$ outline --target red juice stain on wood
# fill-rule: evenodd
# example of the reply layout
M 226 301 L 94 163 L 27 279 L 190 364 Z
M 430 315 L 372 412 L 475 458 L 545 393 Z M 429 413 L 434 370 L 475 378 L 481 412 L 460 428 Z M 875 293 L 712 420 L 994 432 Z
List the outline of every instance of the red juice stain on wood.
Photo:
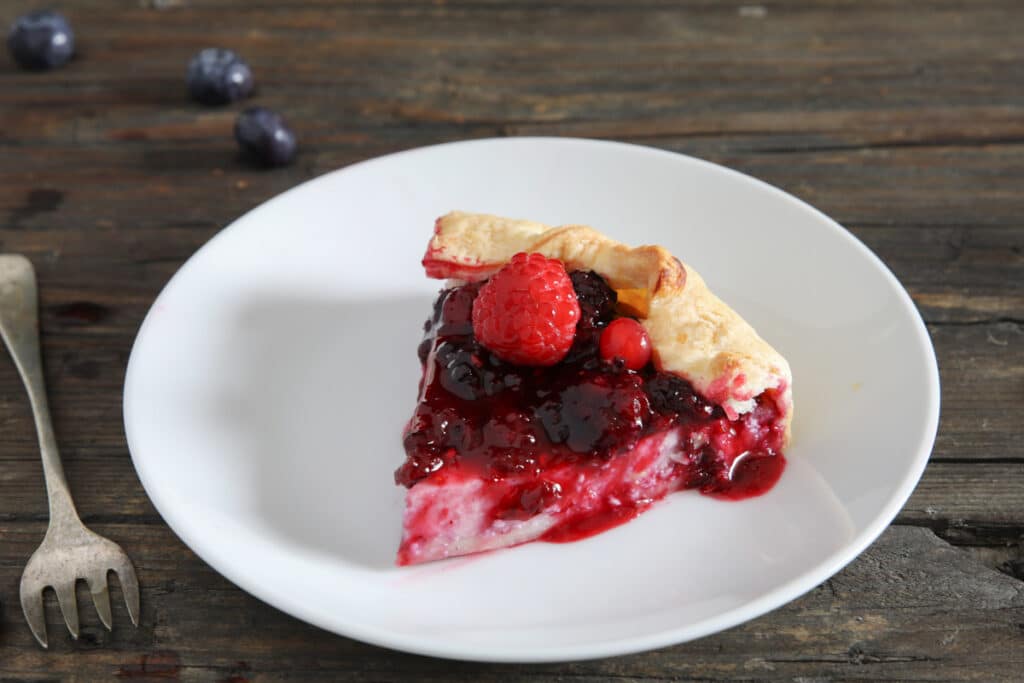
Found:
M 181 669 L 180 659 L 177 653 L 171 652 L 157 652 L 150 654 L 142 655 L 139 659 L 137 664 L 121 666 L 116 673 L 116 677 L 137 680 L 178 680 Z
M 109 308 L 100 304 L 86 301 L 77 301 L 57 306 L 53 309 L 55 315 L 61 322 L 76 325 L 85 325 L 98 323 L 109 316 L 110 312 Z
M 241 672 L 247 672 L 251 671 L 251 667 L 245 661 L 240 661 L 233 667 L 231 675 L 228 676 L 220 680 L 219 683 L 250 683 L 248 678 L 242 675 Z

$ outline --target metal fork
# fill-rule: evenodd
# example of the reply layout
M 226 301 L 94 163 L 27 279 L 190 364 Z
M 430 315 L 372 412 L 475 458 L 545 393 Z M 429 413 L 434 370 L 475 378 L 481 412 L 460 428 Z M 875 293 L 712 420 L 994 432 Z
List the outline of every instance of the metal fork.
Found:
M 65 478 L 48 409 L 43 376 L 38 333 L 37 288 L 33 266 L 24 256 L 0 254 L 0 333 L 15 362 L 30 399 L 40 446 L 49 504 L 49 526 L 42 543 L 29 560 L 20 582 L 20 600 L 28 624 L 41 646 L 47 647 L 43 591 L 50 586 L 54 591 L 71 636 L 78 639 L 79 623 L 75 589 L 78 579 L 87 581 L 100 620 L 108 630 L 113 629 L 107 576 L 111 570 L 117 574 L 132 622 L 137 627 L 139 611 L 139 586 L 133 566 L 127 555 L 117 544 L 87 529 L 78 516 Z

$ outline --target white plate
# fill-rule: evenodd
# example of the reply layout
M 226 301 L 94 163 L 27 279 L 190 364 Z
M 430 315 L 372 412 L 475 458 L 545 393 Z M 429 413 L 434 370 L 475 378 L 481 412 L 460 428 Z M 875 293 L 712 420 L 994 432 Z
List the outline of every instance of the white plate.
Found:
M 389 647 L 444 657 L 501 661 L 566 660 L 628 653 L 697 638 L 756 617 L 801 595 L 846 565 L 882 531 L 904 503 L 922 472 L 936 434 L 939 400 L 937 365 L 927 332 L 907 293 L 879 260 L 840 226 L 808 205 L 757 180 L 707 162 L 644 147 L 571 139 L 502 139 L 440 145 L 384 157 L 328 174 L 273 199 L 232 224 L 187 262 L 158 297 L 142 326 L 128 365 L 124 409 L 128 443 L 142 483 L 168 524 L 205 561 L 247 591 L 294 616 L 337 633 Z M 435 217 L 455 207 L 556 223 L 586 223 L 628 243 L 661 243 L 699 270 L 710 284 L 792 362 L 796 411 L 790 463 L 777 487 L 763 497 L 737 503 L 681 492 L 623 526 L 579 543 L 541 544 L 411 568 L 394 568 L 403 491 L 393 485 L 392 472 L 404 459 L 399 434 L 414 405 L 419 372 L 415 349 L 439 283 L 427 280 L 419 264 Z

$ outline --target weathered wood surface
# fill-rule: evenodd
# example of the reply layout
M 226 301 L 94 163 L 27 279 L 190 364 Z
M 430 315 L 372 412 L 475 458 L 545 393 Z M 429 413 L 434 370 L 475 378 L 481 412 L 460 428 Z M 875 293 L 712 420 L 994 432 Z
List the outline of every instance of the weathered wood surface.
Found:
M 638 655 L 585 662 L 527 666 L 456 663 L 396 653 L 342 639 L 294 621 L 236 589 L 199 561 L 161 525 L 96 525 L 99 531 L 118 537 L 139 561 L 140 572 L 145 578 L 141 628 L 104 631 L 84 594 L 80 595 L 84 628 L 78 644 L 57 637 L 51 653 L 39 655 L 27 630 L 15 627 L 6 635 L 0 672 L 17 680 L 62 676 L 88 682 L 113 677 L 147 680 L 180 679 L 197 681 L 358 680 L 415 680 L 440 681 L 521 680 L 751 681 L 834 680 L 1019 681 L 1024 659 L 1021 643 L 1024 618 L 1024 591 L 1019 580 L 985 567 L 924 529 L 894 526 L 865 554 L 843 572 L 794 603 L 743 626 L 689 644 Z M 30 552 L 43 528 L 40 523 L 15 534 L 0 526 L 18 552 Z M 18 607 L 6 602 L 1 611 L 5 622 L 20 627 Z M 128 615 L 115 604 L 114 619 L 123 624 Z M 60 620 L 54 604 L 49 615 L 52 624 Z
M 1024 78 L 1024 5 L 1015 0 L 693 2 L 602 0 L 591 2 L 356 0 L 82 0 L 64 5 L 79 35 L 80 58 L 52 74 L 26 74 L 0 58 L 0 250 L 25 253 L 36 263 L 41 286 L 43 343 L 54 416 L 72 488 L 85 519 L 124 545 L 137 563 L 143 587 L 142 626 L 133 631 L 115 600 L 115 632 L 103 631 L 88 601 L 82 601 L 83 635 L 77 643 L 61 636 L 55 605 L 50 606 L 52 652 L 36 649 L 17 606 L 17 577 L 45 529 L 46 507 L 30 415 L 11 363 L 0 361 L 0 680 L 144 680 L 253 681 L 325 679 L 422 680 L 1024 680 Z M 121 422 L 120 390 L 131 341 L 151 300 L 178 266 L 223 225 L 261 201 L 311 176 L 382 153 L 451 139 L 522 134 L 604 137 L 655 145 L 724 163 L 789 190 L 837 218 L 885 260 L 911 292 L 932 332 L 943 378 L 943 417 L 931 464 L 897 522 L 864 556 L 806 597 L 749 624 L 693 643 L 639 655 L 592 662 L 516 667 L 451 663 L 389 652 L 320 632 L 257 602 L 212 572 L 173 536 L 149 503 L 129 463 Z M 297 165 L 271 173 L 239 164 L 229 135 L 236 108 L 203 110 L 184 100 L 183 71 L 192 52 L 208 44 L 235 47 L 251 62 L 258 78 L 257 102 L 286 112 L 303 146 Z M 9 21 L 30 2 L 0 0 L 0 22 Z

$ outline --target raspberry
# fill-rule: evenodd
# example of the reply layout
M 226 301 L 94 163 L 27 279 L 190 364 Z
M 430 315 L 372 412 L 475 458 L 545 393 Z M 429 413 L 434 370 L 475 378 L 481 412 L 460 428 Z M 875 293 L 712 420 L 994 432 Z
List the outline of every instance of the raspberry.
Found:
M 539 254 L 518 253 L 481 288 L 472 309 L 473 330 L 479 342 L 500 359 L 521 365 L 544 366 L 554 365 L 564 358 L 572 345 L 581 311 L 572 283 L 562 263 Z

